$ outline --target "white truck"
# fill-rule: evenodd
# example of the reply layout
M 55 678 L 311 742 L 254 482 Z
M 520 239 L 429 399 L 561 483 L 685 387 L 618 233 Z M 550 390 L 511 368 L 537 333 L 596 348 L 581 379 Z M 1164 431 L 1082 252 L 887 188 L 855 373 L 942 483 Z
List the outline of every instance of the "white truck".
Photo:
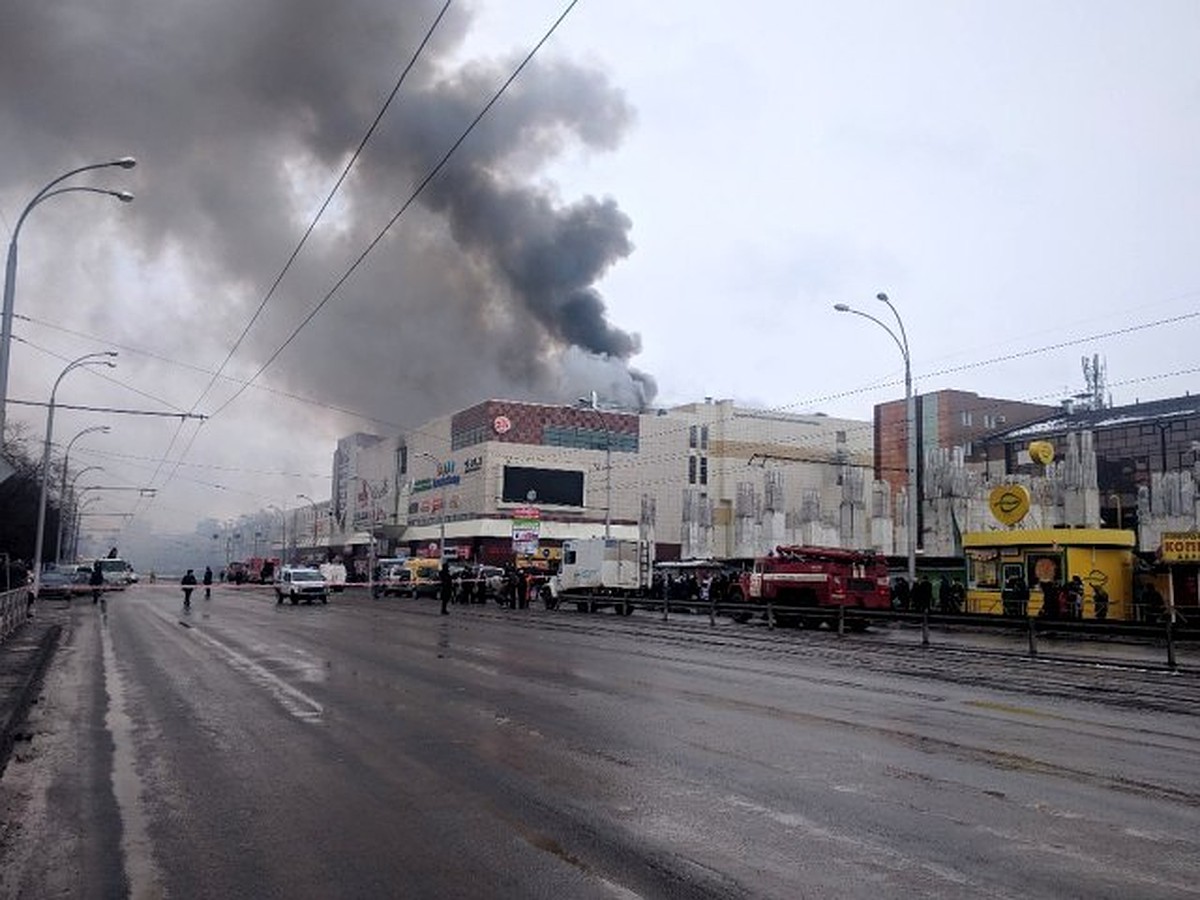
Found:
M 340 562 L 329 562 L 319 565 L 319 571 L 330 589 L 334 592 L 340 592 L 344 590 L 347 579 L 347 571 L 345 565 Z
M 553 609 L 563 600 L 575 602 L 580 611 L 593 611 L 604 606 L 614 606 L 627 614 L 633 610 L 629 604 L 620 602 L 622 598 L 642 596 L 649 590 L 654 561 L 653 546 L 645 542 L 602 538 L 589 538 L 563 541 L 561 570 L 550 582 L 544 596 L 547 607 Z

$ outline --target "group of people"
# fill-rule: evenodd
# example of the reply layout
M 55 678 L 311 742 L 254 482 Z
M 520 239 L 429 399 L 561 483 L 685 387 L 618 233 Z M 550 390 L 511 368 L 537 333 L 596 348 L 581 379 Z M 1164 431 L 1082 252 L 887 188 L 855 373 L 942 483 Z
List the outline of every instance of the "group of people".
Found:
M 926 574 L 920 574 L 912 586 L 903 575 L 893 581 L 891 592 L 893 608 L 902 611 L 927 612 L 937 612 L 948 615 L 958 614 L 964 611 L 966 603 L 966 588 L 959 579 L 952 580 L 944 574 L 939 579 L 936 591 L 933 583 Z
M 498 605 L 513 608 L 528 608 L 530 601 L 536 597 L 549 576 L 542 571 L 508 565 L 498 577 L 486 576 L 478 566 L 462 566 L 452 567 L 449 562 L 444 562 L 439 572 L 439 594 L 442 614 L 448 614 L 450 603 L 468 604 L 485 602 L 492 595 Z
M 184 596 L 184 608 L 190 608 L 191 596 L 197 585 L 197 580 L 193 569 L 188 569 L 181 580 L 181 586 Z M 204 596 L 206 600 L 211 598 L 211 588 L 213 581 L 213 573 L 210 567 L 206 566 L 202 579 L 202 583 L 204 587 Z
M 1084 614 L 1086 587 L 1081 577 L 1077 574 L 1063 584 L 1051 581 L 1038 582 L 1036 586 L 1042 596 L 1042 604 L 1037 616 L 1047 620 L 1081 620 Z M 1001 591 L 1003 611 L 1006 616 L 1024 616 L 1028 614 L 1031 592 L 1031 588 L 1022 575 L 1018 573 L 1009 577 Z M 1107 620 L 1110 599 L 1104 584 L 1097 583 L 1092 585 L 1093 599 L 1093 617 L 1099 621 Z
M 728 590 L 733 579 L 731 575 L 723 571 L 719 571 L 699 577 L 694 572 L 678 575 L 656 569 L 652 577 L 651 588 L 651 596 L 665 598 L 669 600 L 681 601 L 724 602 L 728 597 Z

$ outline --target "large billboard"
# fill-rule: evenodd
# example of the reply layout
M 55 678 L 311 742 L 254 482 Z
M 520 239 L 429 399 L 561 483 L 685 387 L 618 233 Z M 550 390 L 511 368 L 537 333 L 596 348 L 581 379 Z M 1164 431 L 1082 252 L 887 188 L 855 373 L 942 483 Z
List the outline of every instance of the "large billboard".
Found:
M 539 506 L 567 506 L 580 508 L 584 507 L 584 476 L 582 471 L 513 466 L 504 466 L 502 497 L 503 502 L 524 503 L 533 503 Z

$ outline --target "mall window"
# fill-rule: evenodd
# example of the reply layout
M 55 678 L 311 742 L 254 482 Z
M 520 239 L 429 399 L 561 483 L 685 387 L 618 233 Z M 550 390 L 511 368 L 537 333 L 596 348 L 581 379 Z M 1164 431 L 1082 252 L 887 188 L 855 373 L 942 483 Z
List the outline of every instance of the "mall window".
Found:
M 707 485 L 708 481 L 708 462 L 707 457 L 700 457 L 699 464 L 699 483 L 702 485 Z
M 488 439 L 488 429 L 486 425 L 482 425 L 472 428 L 461 429 L 452 433 L 451 444 L 452 450 L 456 450 L 486 442 Z
M 697 479 L 697 458 L 691 455 L 688 459 L 688 480 L 689 484 L 695 484 Z
M 638 435 L 602 429 L 555 425 L 544 425 L 542 435 L 542 445 L 547 446 L 594 450 L 604 450 L 609 447 L 612 452 L 637 453 L 639 444 Z
M 703 425 L 700 430 L 700 449 L 707 450 L 709 445 L 709 426 Z
M 689 427 L 689 448 L 696 449 L 698 445 L 698 428 L 695 424 Z

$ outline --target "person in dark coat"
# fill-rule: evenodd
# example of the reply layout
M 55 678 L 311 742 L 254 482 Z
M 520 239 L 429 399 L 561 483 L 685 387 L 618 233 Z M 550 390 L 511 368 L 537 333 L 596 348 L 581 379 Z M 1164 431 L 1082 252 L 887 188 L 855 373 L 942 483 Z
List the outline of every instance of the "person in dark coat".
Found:
M 1093 585 L 1094 607 L 1094 616 L 1096 620 L 1103 621 L 1107 619 L 1109 604 L 1109 596 L 1103 585 L 1099 584 Z
M 938 608 L 941 613 L 946 614 L 952 612 L 952 588 L 950 580 L 945 574 L 940 576 L 938 587 Z
M 205 572 L 203 576 L 204 593 L 205 599 L 210 599 L 211 595 L 211 587 L 213 583 L 213 573 L 210 567 L 206 566 Z
M 453 583 L 449 565 L 447 562 L 443 562 L 439 574 L 439 583 L 441 606 L 441 615 L 449 615 L 448 607 L 451 597 L 453 587 Z
M 1040 617 L 1050 620 L 1060 619 L 1061 587 L 1053 582 L 1041 582 L 1040 586 L 1043 594 L 1043 603 L 1040 613 Z
M 197 583 L 193 569 L 188 569 L 181 580 L 181 587 L 184 594 L 184 608 L 190 608 L 190 597 Z
M 528 607 L 528 589 L 529 585 L 528 574 L 524 568 L 519 568 L 517 574 L 517 588 L 516 603 L 517 607 L 523 609 Z
M 91 588 L 92 597 L 94 606 L 99 601 L 104 582 L 104 578 L 100 561 L 96 560 L 93 564 L 92 570 L 89 576 L 89 585 Z
M 931 611 L 933 599 L 933 587 L 927 575 L 920 575 L 912 592 L 912 597 L 915 610 L 922 613 Z

